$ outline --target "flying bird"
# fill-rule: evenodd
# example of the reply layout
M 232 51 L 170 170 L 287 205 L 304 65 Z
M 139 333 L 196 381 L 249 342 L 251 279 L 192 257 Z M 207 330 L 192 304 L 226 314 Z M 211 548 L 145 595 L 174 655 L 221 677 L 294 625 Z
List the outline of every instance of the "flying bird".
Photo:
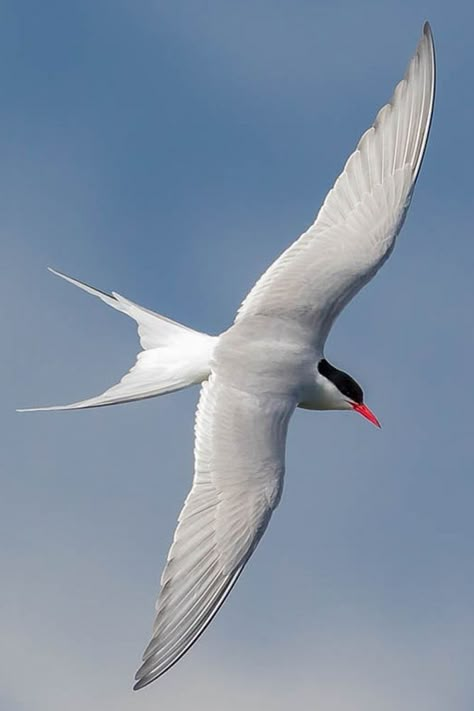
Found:
M 427 143 L 433 107 L 435 82 L 435 57 L 430 25 L 426 23 L 414 56 L 393 95 L 364 134 L 326 198 L 312 226 L 267 269 L 243 301 L 229 330 L 215 337 L 200 333 L 140 306 L 116 293 L 104 293 L 57 271 L 51 271 L 137 321 L 141 348 L 135 364 L 120 382 L 98 396 L 63 406 L 35 409 L 70 410 L 115 404 L 157 396 L 201 383 L 195 423 L 195 463 L 193 485 L 181 512 L 162 577 L 152 636 L 136 676 L 135 690 L 148 685 L 172 667 L 198 639 L 229 594 L 265 531 L 282 493 L 287 427 L 295 408 L 356 411 L 378 427 L 378 420 L 365 403 L 361 387 L 351 376 L 327 362 L 323 349 L 333 323 L 347 303 L 367 284 L 390 256 L 409 207 Z

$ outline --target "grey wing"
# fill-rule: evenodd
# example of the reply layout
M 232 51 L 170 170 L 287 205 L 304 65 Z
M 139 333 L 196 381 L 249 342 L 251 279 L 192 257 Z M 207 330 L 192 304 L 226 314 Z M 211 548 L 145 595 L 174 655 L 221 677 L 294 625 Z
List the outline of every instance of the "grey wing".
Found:
M 313 225 L 275 261 L 254 286 L 240 307 L 236 321 L 255 315 L 273 316 L 277 315 L 299 320 L 307 326 L 320 349 L 323 345 L 333 321 L 348 302 L 374 275 L 390 254 L 408 208 L 427 142 L 434 100 L 435 74 L 434 48 L 430 27 L 426 22 L 415 54 L 409 65 L 404 78 L 397 86 L 390 102 L 380 110 L 372 127 L 367 130 L 323 204 Z
M 195 432 L 195 471 L 193 485 L 182 510 L 162 578 L 152 639 L 144 652 L 142 665 L 136 675 L 135 690 L 144 687 L 168 670 L 193 645 L 222 605 L 264 532 L 280 496 L 284 471 L 284 460 L 287 425 L 296 403 L 285 397 L 255 395 L 236 389 L 214 373 L 203 386 L 197 412 Z

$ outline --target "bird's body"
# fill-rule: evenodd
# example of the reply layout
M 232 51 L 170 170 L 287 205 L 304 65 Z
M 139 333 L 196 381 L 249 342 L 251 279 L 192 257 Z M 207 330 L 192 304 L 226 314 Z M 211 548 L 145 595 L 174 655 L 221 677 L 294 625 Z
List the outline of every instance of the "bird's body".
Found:
M 373 277 L 392 252 L 409 206 L 427 142 L 434 99 L 435 69 L 431 30 L 426 23 L 416 53 L 389 104 L 385 105 L 361 140 L 326 199 L 313 225 L 270 266 L 244 300 L 231 327 L 217 338 L 199 333 L 150 311 L 114 293 L 109 295 L 56 272 L 61 276 L 137 320 L 142 349 L 132 370 L 117 384 L 99 396 L 65 406 L 39 409 L 80 409 L 151 397 L 202 382 L 195 427 L 195 468 L 193 485 L 182 510 L 162 578 L 153 635 L 136 678 L 139 689 L 163 674 L 189 649 L 218 611 L 258 543 L 281 496 L 284 471 L 286 430 L 295 407 L 317 410 L 355 410 L 378 426 L 378 421 L 364 403 L 362 390 L 352 377 L 330 364 L 324 357 L 324 345 L 333 322 L 350 299 Z

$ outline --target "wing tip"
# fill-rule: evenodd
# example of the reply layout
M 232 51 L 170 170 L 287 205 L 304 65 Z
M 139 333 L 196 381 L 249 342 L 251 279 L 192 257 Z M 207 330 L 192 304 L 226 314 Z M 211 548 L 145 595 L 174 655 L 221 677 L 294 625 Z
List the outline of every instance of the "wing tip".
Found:
M 433 83 L 434 83 L 436 71 L 436 57 L 435 52 L 434 39 L 432 29 L 429 21 L 425 21 L 423 25 L 422 36 L 420 42 L 420 46 L 418 51 L 418 55 L 424 42 L 428 43 L 429 54 L 430 52 L 431 56 L 433 67 Z
M 152 671 L 148 670 L 148 672 L 144 671 L 146 661 L 139 668 L 135 674 L 134 679 L 133 691 L 138 691 L 147 686 L 153 682 L 165 673 L 171 666 L 167 666 L 163 669 L 159 671 Z
M 137 680 L 134 684 L 132 688 L 133 691 L 138 691 L 146 687 L 150 682 L 151 684 L 151 680 L 148 681 L 144 678 L 142 678 Z
M 422 35 L 421 42 L 425 40 L 427 41 L 433 60 L 433 64 L 435 63 L 435 59 L 434 40 L 432 29 L 429 21 L 425 21 L 423 25 Z

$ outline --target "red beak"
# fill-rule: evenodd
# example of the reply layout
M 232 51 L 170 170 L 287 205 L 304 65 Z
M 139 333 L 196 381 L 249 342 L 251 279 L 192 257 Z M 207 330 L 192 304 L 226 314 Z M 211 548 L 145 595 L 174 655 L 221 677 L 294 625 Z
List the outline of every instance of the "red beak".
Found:
M 364 404 L 351 403 L 354 410 L 360 414 L 367 419 L 377 427 L 381 428 L 379 421 L 369 408 Z

